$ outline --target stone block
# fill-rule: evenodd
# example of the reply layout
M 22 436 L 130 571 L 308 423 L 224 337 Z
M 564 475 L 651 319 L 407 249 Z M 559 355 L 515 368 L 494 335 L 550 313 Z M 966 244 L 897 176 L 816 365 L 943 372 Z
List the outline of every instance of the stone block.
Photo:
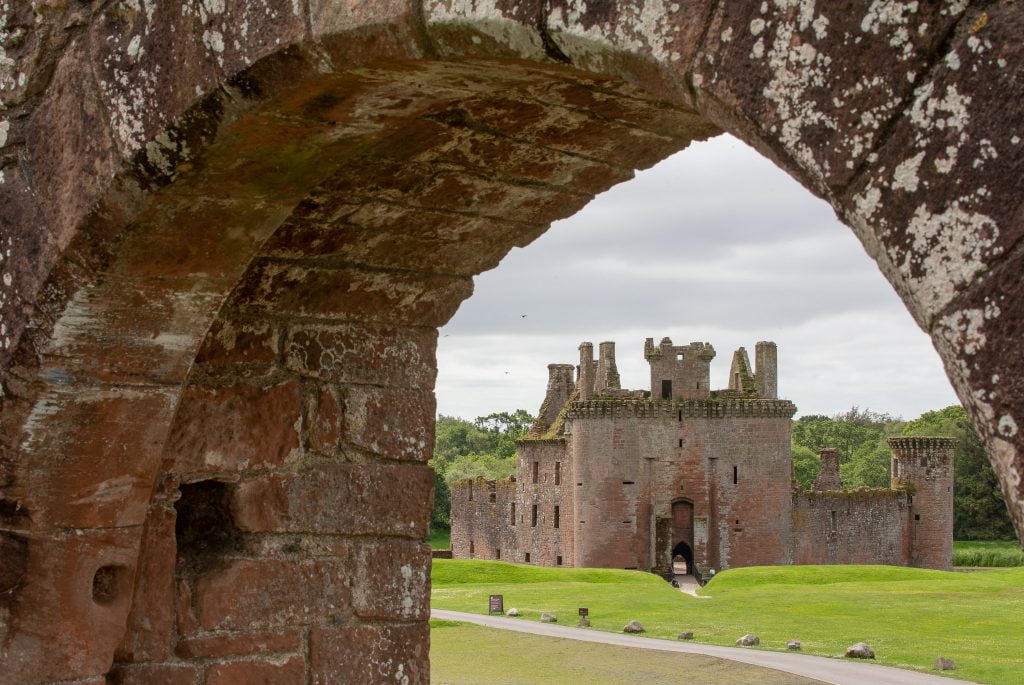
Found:
M 175 581 L 174 576 L 176 559 L 175 510 L 161 501 L 152 507 L 146 520 L 138 561 L 138 570 L 131 603 L 131 609 L 125 626 L 123 642 L 115 655 L 116 661 L 163 661 L 171 657 L 171 645 L 175 622 Z
M 140 530 L 131 527 L 32 535 L 28 539 L 25 571 L 11 615 L 4 674 L 10 682 L 29 683 L 69 679 L 108 672 L 113 655 L 121 640 L 131 604 Z
M 224 284 L 212 290 L 189 279 L 136 278 L 111 275 L 101 281 L 72 293 L 74 299 L 60 310 L 52 338 L 41 352 L 42 376 L 61 387 L 77 383 L 88 385 L 108 383 L 130 385 L 178 384 L 188 372 L 193 354 L 212 315 L 222 301 Z
M 165 456 L 174 459 L 174 472 L 189 473 L 209 471 L 238 471 L 279 467 L 285 463 L 291 452 L 299 447 L 298 425 L 301 409 L 299 384 L 295 381 L 286 381 L 264 386 L 244 383 L 216 386 L 188 386 L 181 397 Z
M 376 385 L 432 390 L 436 376 L 436 330 L 416 327 L 399 327 L 352 323 L 327 326 L 296 325 L 289 328 L 284 346 L 285 365 L 290 370 L 302 376 L 309 376 L 332 383 L 346 383 Z
M 279 341 L 278 331 L 268 322 L 244 322 L 231 320 L 221 316 L 213 323 L 196 355 L 195 363 L 201 367 L 250 364 L 260 366 L 268 365 L 275 360 Z
M 55 234 L 70 237 L 82 219 L 100 199 L 120 161 L 107 124 L 107 115 L 92 76 L 87 40 L 77 39 L 70 44 L 56 65 L 43 101 L 35 109 L 26 129 L 26 144 L 31 151 L 30 162 L 34 193 L 49 200 L 39 206 Z
M 231 504 L 236 524 L 244 532 L 307 532 L 323 534 L 366 535 L 394 535 L 420 540 L 425 540 L 432 503 L 433 472 L 429 467 L 408 465 L 364 465 L 339 464 L 320 466 L 297 474 L 260 476 L 242 481 L 235 490 Z
M 213 664 L 207 668 L 205 685 L 305 685 L 305 662 L 300 655 L 290 657 L 270 658 Z
M 430 583 L 429 578 L 430 554 L 429 547 L 422 543 L 397 540 L 387 540 L 365 543 L 360 547 L 357 558 L 355 575 L 356 581 L 353 597 L 353 606 L 357 616 L 368 619 L 399 620 L 426 620 L 429 616 Z
M 887 123 L 899 114 L 960 15 L 947 3 L 860 4 L 840 13 L 823 6 L 749 2 L 720 4 L 712 20 L 701 52 L 694 64 L 693 80 L 702 108 L 721 115 L 743 139 L 766 141 L 759 148 L 822 195 L 847 184 L 878 143 Z
M 57 388 L 38 400 L 34 409 L 35 422 L 29 426 L 22 448 L 22 461 L 7 496 L 20 502 L 36 527 L 60 527 L 79 528 L 140 526 L 144 521 L 160 458 L 158 451 L 163 439 L 163 431 L 173 411 L 174 397 L 170 390 L 156 387 L 76 388 L 71 392 L 57 384 Z M 53 468 L 55 454 L 60 456 L 60 468 Z
M 305 560 L 277 559 L 243 560 L 230 560 L 220 568 L 200 576 L 195 583 L 195 600 L 200 624 L 204 630 L 255 630 L 287 625 L 325 622 L 332 617 L 349 611 L 352 595 L 350 569 L 345 561 L 329 559 Z
M 370 451 L 387 459 L 425 461 L 429 459 L 434 441 L 436 402 L 433 392 L 426 391 L 400 390 L 370 386 L 346 386 L 340 390 L 344 405 L 342 438 L 345 442 Z
M 245 312 L 338 321 L 360 321 L 425 326 L 441 326 L 452 316 L 458 307 L 472 292 L 472 281 L 467 277 L 428 273 L 369 269 L 352 266 L 345 268 L 312 268 L 302 264 L 260 261 L 251 267 L 236 292 L 238 306 Z
M 174 652 L 180 657 L 187 659 L 202 659 L 297 651 L 301 644 L 301 630 L 287 630 L 285 631 L 246 633 L 227 635 L 220 634 L 191 637 L 179 640 Z
M 312 685 L 331 685 L 335 683 L 351 681 L 372 685 L 399 682 L 417 684 L 429 682 L 428 626 L 426 621 L 414 624 L 381 624 L 315 628 L 310 635 L 310 668 Z
M 194 685 L 199 674 L 199 667 L 191 664 L 173 663 L 155 663 L 151 664 L 117 664 L 111 671 L 106 681 L 110 685 Z

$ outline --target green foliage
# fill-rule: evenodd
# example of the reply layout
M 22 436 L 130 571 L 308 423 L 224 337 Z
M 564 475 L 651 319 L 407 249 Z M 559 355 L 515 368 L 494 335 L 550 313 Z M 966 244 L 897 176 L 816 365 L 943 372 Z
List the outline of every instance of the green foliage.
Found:
M 891 416 L 853 407 L 849 411 L 830 417 L 815 415 L 804 416 L 793 423 L 792 446 L 795 474 L 800 485 L 807 490 L 812 485 L 818 470 L 817 454 L 822 448 L 833 447 L 840 450 L 840 474 L 844 487 L 889 487 L 891 457 L 886 438 L 896 435 L 948 436 L 960 439 L 954 464 L 954 538 L 959 539 L 1012 539 L 1014 534 L 999 487 L 983 446 L 962 407 L 955 405 L 936 411 L 928 412 L 908 423 Z
M 955 541 L 953 548 L 953 566 L 980 567 L 1013 567 L 1024 566 L 1024 552 L 1017 541 Z
M 428 464 L 435 470 L 435 499 L 432 517 L 432 528 L 446 529 L 450 528 L 450 484 L 456 480 L 479 477 L 491 479 L 503 478 L 513 475 L 515 470 L 515 441 L 524 435 L 535 419 L 527 412 L 521 409 L 514 412 L 500 412 L 478 417 L 473 421 L 456 417 L 438 416 L 435 428 L 435 445 L 433 457 Z
M 450 530 L 438 528 L 435 528 L 430 531 L 428 542 L 432 550 L 433 549 L 450 549 Z
M 1015 535 L 997 479 L 989 461 L 983 444 L 971 425 L 966 412 L 962 406 L 954 405 L 937 411 L 927 412 L 917 419 L 904 425 L 901 431 L 903 435 L 923 435 L 956 437 L 959 441 L 954 462 L 954 539 L 983 540 L 1014 539 Z
M 795 466 L 797 453 L 799 447 L 802 473 L 798 470 L 797 479 L 803 487 L 808 488 L 813 481 L 805 485 L 805 478 L 812 470 L 809 464 L 808 453 L 813 454 L 815 463 L 821 449 L 829 447 L 838 449 L 840 453 L 840 474 L 844 487 L 888 487 L 890 479 L 890 452 L 886 443 L 886 438 L 898 432 L 901 421 L 888 415 L 852 407 L 849 411 L 830 417 L 819 415 L 803 416 L 794 423 L 792 437 Z M 813 470 L 816 478 L 817 468 L 816 464 Z
M 820 471 L 820 463 L 818 454 L 809 448 L 799 444 L 794 443 L 792 446 L 792 456 L 794 468 L 794 474 L 797 481 L 802 488 L 806 490 L 810 490 Z
M 1024 568 L 961 573 L 883 566 L 809 566 L 740 568 L 721 572 L 702 592 L 704 600 L 685 595 L 650 573 L 635 571 L 531 567 L 497 562 L 434 560 L 432 607 L 486 614 L 488 593 L 503 594 L 505 606 L 518 608 L 523 620 L 536 621 L 543 610 L 556 614 L 562 622 L 575 622 L 578 607 L 589 607 L 593 629 L 619 633 L 626 622 L 635 619 L 645 625 L 647 637 L 674 639 L 681 629 L 693 630 L 698 642 L 731 646 L 739 636 L 752 631 L 760 636 L 763 649 L 784 651 L 787 639 L 800 638 L 805 653 L 840 657 L 847 646 L 863 640 L 874 646 L 879 664 L 929 671 L 937 654 L 947 655 L 957 663 L 957 676 L 974 682 L 1015 684 L 1024 681 L 1024 666 L 1017 637 L 1024 629 Z

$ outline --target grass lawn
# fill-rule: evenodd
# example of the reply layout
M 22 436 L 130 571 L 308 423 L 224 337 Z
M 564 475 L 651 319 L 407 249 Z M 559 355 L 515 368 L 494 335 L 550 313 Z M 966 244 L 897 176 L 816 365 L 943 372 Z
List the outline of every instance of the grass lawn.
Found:
M 953 566 L 974 567 L 1011 567 L 1024 566 L 1024 552 L 1017 541 L 954 541 L 953 546 Z
M 641 621 L 649 637 L 674 638 L 682 630 L 693 630 L 697 641 L 731 646 L 740 635 L 750 632 L 760 635 L 762 648 L 784 650 L 787 639 L 800 639 L 805 653 L 840 657 L 847 646 L 863 640 L 874 648 L 880 664 L 928 671 L 939 654 L 956 661 L 955 676 L 978 682 L 1016 684 L 1024 682 L 1024 652 L 1018 639 L 1024 632 L 1024 567 L 969 574 L 882 566 L 806 566 L 741 568 L 720 573 L 703 591 L 710 599 L 699 599 L 683 594 L 652 574 L 625 570 L 547 568 L 486 561 L 434 560 L 432 606 L 439 608 L 486 614 L 488 593 L 504 594 L 505 608 L 518 607 L 523 620 L 538 620 L 541 611 L 554 612 L 564 623 L 575 624 L 579 606 L 587 606 L 594 629 L 618 632 L 631 618 Z
M 433 620 L 431 624 L 431 682 L 440 685 L 521 685 L 525 683 L 586 683 L 590 685 L 648 684 L 681 682 L 683 673 L 687 683 L 710 685 L 822 685 L 819 681 L 710 657 L 640 650 L 561 639 L 555 639 L 488 628 L 465 623 Z
M 450 530 L 431 530 L 428 541 L 430 545 L 431 549 L 450 549 Z

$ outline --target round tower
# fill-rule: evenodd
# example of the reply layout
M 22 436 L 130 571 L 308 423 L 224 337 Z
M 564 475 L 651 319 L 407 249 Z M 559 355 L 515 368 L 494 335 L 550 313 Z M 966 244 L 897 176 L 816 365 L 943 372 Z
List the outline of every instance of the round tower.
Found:
M 888 441 L 892 454 L 892 487 L 904 487 L 911 493 L 910 520 L 910 565 L 923 568 L 952 569 L 953 515 L 953 482 L 954 452 L 958 442 L 955 438 L 941 437 L 892 437 Z

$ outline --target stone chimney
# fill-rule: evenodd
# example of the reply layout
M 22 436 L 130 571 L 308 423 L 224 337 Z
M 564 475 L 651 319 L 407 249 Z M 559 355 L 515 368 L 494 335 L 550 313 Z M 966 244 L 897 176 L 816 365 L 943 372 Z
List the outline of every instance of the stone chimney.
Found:
M 594 392 L 594 373 L 593 344 L 589 342 L 582 342 L 579 347 L 580 356 L 579 369 L 579 387 L 581 400 L 589 400 L 593 398 Z
M 755 344 L 755 388 L 760 399 L 777 399 L 778 395 L 777 384 L 777 345 L 773 342 L 760 341 Z
M 839 450 L 832 448 L 825 448 L 820 451 L 820 471 L 816 480 L 812 488 L 813 491 L 829 491 L 842 489 L 839 466 Z
M 600 395 L 607 390 L 620 390 L 620 377 L 617 369 L 615 357 L 615 343 L 606 341 L 599 344 L 599 353 L 596 377 L 595 380 L 595 394 Z
M 547 431 L 555 421 L 561 409 L 570 398 L 575 388 L 574 377 L 575 367 L 570 364 L 548 364 L 549 376 L 545 398 L 543 402 L 533 425 L 530 430 L 530 435 L 541 435 Z

